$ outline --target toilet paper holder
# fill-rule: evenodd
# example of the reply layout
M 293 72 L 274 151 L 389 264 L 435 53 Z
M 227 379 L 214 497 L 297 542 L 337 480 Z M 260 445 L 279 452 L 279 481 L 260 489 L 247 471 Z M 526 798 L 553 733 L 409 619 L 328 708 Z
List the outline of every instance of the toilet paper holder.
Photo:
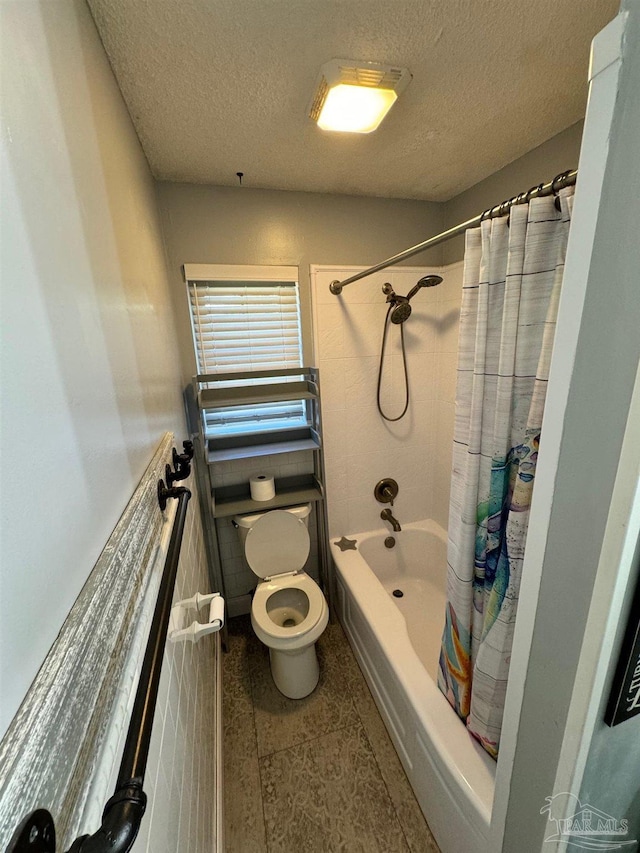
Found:
M 195 643 L 202 637 L 221 630 L 224 625 L 224 610 L 225 604 L 224 599 L 219 593 L 203 594 L 197 592 L 193 597 L 179 601 L 171 609 L 168 633 L 168 639 L 173 643 L 189 641 Z M 189 626 L 185 627 L 185 617 L 188 610 L 194 609 L 199 610 L 209 604 L 209 617 L 208 622 L 202 623 L 194 620 Z

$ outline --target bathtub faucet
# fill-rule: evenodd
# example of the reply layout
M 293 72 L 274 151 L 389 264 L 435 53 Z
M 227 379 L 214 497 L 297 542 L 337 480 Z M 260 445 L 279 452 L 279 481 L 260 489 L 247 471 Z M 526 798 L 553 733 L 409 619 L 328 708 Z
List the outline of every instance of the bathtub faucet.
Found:
M 380 517 L 385 521 L 387 521 L 392 525 L 394 532 L 401 532 L 401 525 L 397 520 L 392 514 L 391 510 L 388 508 L 381 511 Z

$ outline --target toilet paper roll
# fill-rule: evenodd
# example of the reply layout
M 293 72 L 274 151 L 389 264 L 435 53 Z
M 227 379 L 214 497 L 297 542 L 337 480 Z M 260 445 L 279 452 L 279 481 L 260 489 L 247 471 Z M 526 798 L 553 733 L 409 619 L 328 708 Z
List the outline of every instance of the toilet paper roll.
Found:
M 225 601 L 221 596 L 217 595 L 212 600 L 210 604 L 209 617 L 209 623 L 214 625 L 215 623 L 220 630 L 224 625 L 225 611 Z
M 270 500 L 275 497 L 275 490 L 274 477 L 262 474 L 250 478 L 250 486 L 251 498 L 256 501 L 265 501 Z

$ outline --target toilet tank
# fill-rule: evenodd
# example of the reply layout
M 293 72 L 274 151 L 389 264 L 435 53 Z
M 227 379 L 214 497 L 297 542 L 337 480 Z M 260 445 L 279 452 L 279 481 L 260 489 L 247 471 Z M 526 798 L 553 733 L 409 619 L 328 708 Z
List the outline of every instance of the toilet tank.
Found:
M 232 522 L 237 531 L 244 548 L 244 544 L 248 532 L 254 524 L 269 511 L 248 514 L 244 515 L 237 515 L 232 517 Z M 311 511 L 311 503 L 306 504 L 287 507 L 278 507 L 280 510 L 289 512 L 302 520 L 308 529 L 309 519 Z

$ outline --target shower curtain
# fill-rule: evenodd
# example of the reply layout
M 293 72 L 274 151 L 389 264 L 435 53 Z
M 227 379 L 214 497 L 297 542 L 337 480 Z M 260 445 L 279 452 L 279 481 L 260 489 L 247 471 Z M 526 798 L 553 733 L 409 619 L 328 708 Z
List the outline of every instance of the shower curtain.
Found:
M 447 605 L 439 668 L 439 686 L 468 728 L 490 754 L 497 758 L 530 505 L 536 468 L 542 420 L 573 196 L 573 188 L 561 191 L 557 210 L 555 197 L 538 198 L 511 208 L 509 217 L 484 221 L 479 228 L 467 230 L 460 328 L 448 544 Z

